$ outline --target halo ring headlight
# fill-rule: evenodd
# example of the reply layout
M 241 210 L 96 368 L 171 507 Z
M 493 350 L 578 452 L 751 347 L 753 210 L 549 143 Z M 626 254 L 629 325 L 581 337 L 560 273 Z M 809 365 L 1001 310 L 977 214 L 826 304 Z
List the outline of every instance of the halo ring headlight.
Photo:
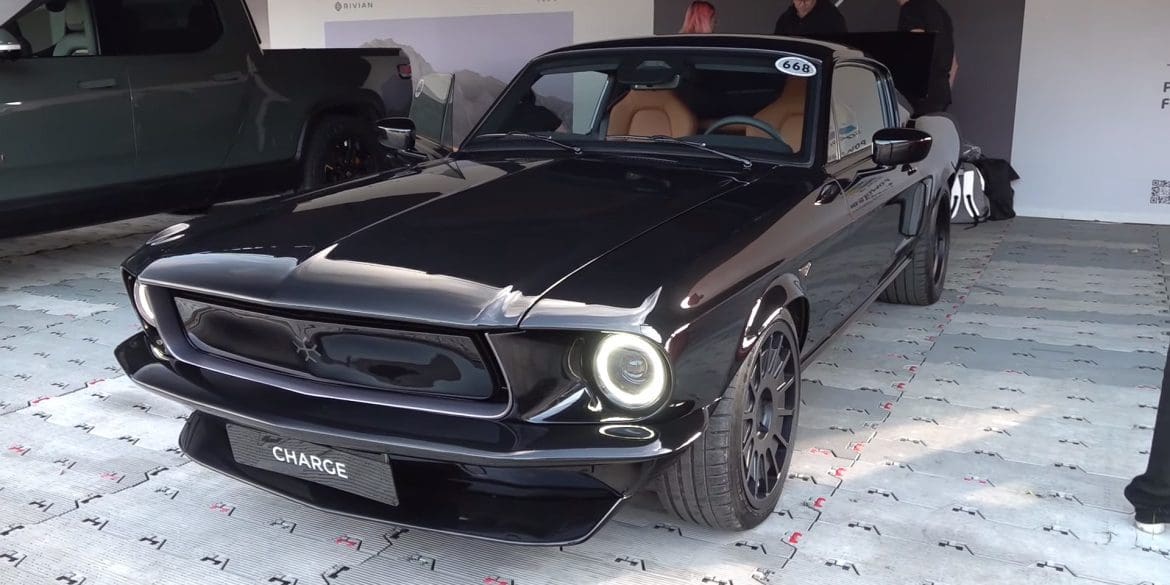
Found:
M 605 336 L 596 346 L 592 362 L 594 376 L 601 390 L 607 398 L 622 408 L 633 410 L 643 410 L 660 403 L 668 388 L 668 374 L 666 362 L 661 353 L 650 341 L 637 335 L 617 333 Z
M 157 315 L 149 296 L 148 287 L 140 282 L 135 282 L 133 286 L 133 295 L 134 305 L 141 318 L 148 324 L 157 328 Z

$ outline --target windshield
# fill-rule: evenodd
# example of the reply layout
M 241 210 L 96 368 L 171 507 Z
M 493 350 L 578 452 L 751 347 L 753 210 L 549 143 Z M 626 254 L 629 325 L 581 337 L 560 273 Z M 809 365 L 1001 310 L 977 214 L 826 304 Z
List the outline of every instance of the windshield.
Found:
M 588 150 L 609 145 L 652 147 L 672 143 L 671 137 L 744 156 L 756 155 L 771 158 L 803 159 L 811 148 L 813 95 L 818 87 L 818 63 L 814 59 L 776 54 L 756 55 L 697 49 L 553 58 L 526 69 L 463 147 L 497 145 L 505 141 L 487 139 L 534 140 L 534 134 Z

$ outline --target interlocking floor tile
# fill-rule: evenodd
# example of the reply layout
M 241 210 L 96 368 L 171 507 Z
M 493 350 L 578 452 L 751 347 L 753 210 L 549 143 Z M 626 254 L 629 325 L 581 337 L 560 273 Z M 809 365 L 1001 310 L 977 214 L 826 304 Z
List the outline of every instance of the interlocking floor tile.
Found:
M 713 531 L 666 515 L 651 494 L 641 494 L 592 540 L 576 547 L 536 549 L 486 543 L 327 514 L 231 480 L 188 462 L 174 445 L 188 409 L 138 389 L 116 369 L 111 348 L 138 329 L 120 278 L 120 261 L 147 237 L 179 219 L 159 216 L 0 243 L 0 584 L 174 584 L 370 585 L 386 583 L 578 584 L 975 583 L 1049 584 L 1169 582 L 1170 538 L 1137 534 L 1121 489 L 1144 465 L 1170 327 L 1166 282 L 1170 253 L 1170 228 L 1024 219 L 954 230 L 950 277 L 943 301 L 933 307 L 873 306 L 805 368 L 800 429 L 785 490 L 776 512 L 758 528 L 741 534 Z

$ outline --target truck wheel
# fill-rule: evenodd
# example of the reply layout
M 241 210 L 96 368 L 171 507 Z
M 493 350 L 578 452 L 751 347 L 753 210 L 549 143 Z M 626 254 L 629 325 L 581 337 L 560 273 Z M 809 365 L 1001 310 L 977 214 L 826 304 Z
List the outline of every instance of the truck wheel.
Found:
M 303 173 L 302 190 L 308 190 L 330 185 L 372 174 L 378 170 L 378 146 L 373 124 L 355 116 L 330 115 L 319 119 L 313 126 L 305 147 L 303 157 Z
M 772 513 L 779 500 L 792 455 L 800 401 L 800 368 L 797 338 L 791 319 L 786 313 L 763 332 L 731 384 L 715 407 L 704 433 L 661 474 L 656 491 L 665 508 L 681 519 L 724 530 L 747 530 L 759 525 Z
M 924 306 L 933 304 L 941 298 L 945 283 L 948 264 L 950 235 L 950 212 L 949 197 L 943 196 L 940 200 L 936 217 L 925 228 L 912 252 L 911 262 L 880 296 L 880 300 L 888 303 Z

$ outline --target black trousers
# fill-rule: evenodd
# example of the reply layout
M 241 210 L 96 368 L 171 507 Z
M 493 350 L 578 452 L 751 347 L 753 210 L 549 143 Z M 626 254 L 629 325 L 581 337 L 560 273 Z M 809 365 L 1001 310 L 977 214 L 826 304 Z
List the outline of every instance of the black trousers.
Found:
M 1125 490 L 1125 496 L 1136 509 L 1154 513 L 1154 523 L 1170 523 L 1170 356 L 1168 356 L 1154 430 L 1147 471 L 1133 480 Z

